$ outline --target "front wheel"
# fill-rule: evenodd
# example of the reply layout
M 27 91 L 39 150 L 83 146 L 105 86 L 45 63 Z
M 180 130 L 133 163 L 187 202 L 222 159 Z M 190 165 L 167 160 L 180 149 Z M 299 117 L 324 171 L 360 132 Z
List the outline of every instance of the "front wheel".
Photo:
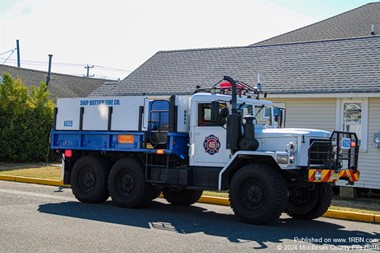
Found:
M 306 187 L 289 189 L 289 194 L 287 207 L 286 211 L 288 215 L 296 219 L 308 220 L 315 219 L 323 215 L 328 209 L 331 203 L 333 194 L 332 187 L 329 183 L 318 183 L 316 184 L 310 184 Z
M 278 222 L 280 216 L 286 205 L 286 184 L 281 174 L 276 169 L 266 165 L 260 164 L 250 164 L 243 167 L 236 172 L 231 181 L 229 196 L 232 209 L 237 217 L 244 222 L 254 224 L 269 224 Z

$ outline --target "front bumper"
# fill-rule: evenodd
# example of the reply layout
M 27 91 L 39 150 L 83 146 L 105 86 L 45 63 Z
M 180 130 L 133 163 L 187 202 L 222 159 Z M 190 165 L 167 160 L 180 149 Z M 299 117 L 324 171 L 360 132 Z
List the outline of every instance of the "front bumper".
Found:
M 359 169 L 355 171 L 347 169 L 343 169 L 338 172 L 333 171 L 335 170 L 321 169 L 309 169 L 308 174 L 308 181 L 311 182 L 317 183 L 322 182 L 326 182 L 333 183 L 339 180 L 344 180 L 349 181 L 347 182 L 351 184 L 358 181 L 359 181 L 360 173 Z

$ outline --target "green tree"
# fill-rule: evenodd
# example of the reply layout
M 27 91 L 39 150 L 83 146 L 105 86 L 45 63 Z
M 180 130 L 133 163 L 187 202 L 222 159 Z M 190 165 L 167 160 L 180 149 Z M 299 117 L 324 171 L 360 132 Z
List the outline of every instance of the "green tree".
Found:
M 49 94 L 46 90 L 46 84 L 42 82 L 38 88 L 32 87 L 30 92 L 20 79 L 14 79 L 8 74 L 3 74 L 3 81 L 0 87 L 0 161 L 11 161 L 15 162 L 34 161 L 46 161 L 49 157 L 49 135 L 52 124 L 54 111 L 54 103 L 48 99 Z

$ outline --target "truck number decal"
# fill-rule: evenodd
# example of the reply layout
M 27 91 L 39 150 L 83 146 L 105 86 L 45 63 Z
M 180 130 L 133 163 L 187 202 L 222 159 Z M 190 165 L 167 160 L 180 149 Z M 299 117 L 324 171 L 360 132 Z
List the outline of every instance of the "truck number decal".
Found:
M 73 120 L 65 120 L 63 125 L 65 126 L 63 127 L 73 127 Z
M 205 151 L 206 152 L 211 155 L 213 155 L 219 151 L 221 144 L 219 140 L 219 138 L 214 135 L 210 135 L 206 137 L 203 144 Z
M 341 148 L 344 149 L 350 149 L 351 145 L 351 139 L 349 138 L 342 138 Z

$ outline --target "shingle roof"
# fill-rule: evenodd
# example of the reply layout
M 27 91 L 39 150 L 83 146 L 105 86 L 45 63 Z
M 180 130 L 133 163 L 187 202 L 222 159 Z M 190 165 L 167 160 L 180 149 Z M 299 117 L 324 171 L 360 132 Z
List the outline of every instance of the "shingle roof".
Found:
M 367 92 L 380 92 L 380 37 L 374 35 L 373 37 L 315 42 L 300 43 L 266 46 L 257 46 L 205 49 L 176 51 L 162 51 L 157 53 L 118 84 L 103 85 L 93 92 L 90 96 L 107 96 L 134 94 L 192 94 L 196 86 L 209 87 L 221 79 L 225 74 L 241 81 L 254 85 L 258 74 L 265 90 L 273 94 L 291 94 Z
M 370 3 L 330 18 L 310 25 L 269 39 L 253 44 L 254 45 L 266 45 L 283 44 L 297 42 L 317 41 L 347 38 L 353 38 L 366 37 L 370 35 L 373 23 L 376 35 L 380 35 L 380 2 L 376 2 L 374 3 Z
M 52 98 L 61 97 L 85 97 L 87 96 L 98 87 L 106 82 L 106 80 L 102 79 L 86 78 L 68 75 L 63 74 L 51 73 L 50 82 L 48 86 L 48 90 Z M 29 87 L 34 86 L 39 86 L 41 81 L 46 82 L 47 72 L 29 69 L 19 68 L 14 67 L 5 65 L 0 65 L 0 75 L 5 73 L 9 73 L 15 78 L 20 78 L 25 85 Z

